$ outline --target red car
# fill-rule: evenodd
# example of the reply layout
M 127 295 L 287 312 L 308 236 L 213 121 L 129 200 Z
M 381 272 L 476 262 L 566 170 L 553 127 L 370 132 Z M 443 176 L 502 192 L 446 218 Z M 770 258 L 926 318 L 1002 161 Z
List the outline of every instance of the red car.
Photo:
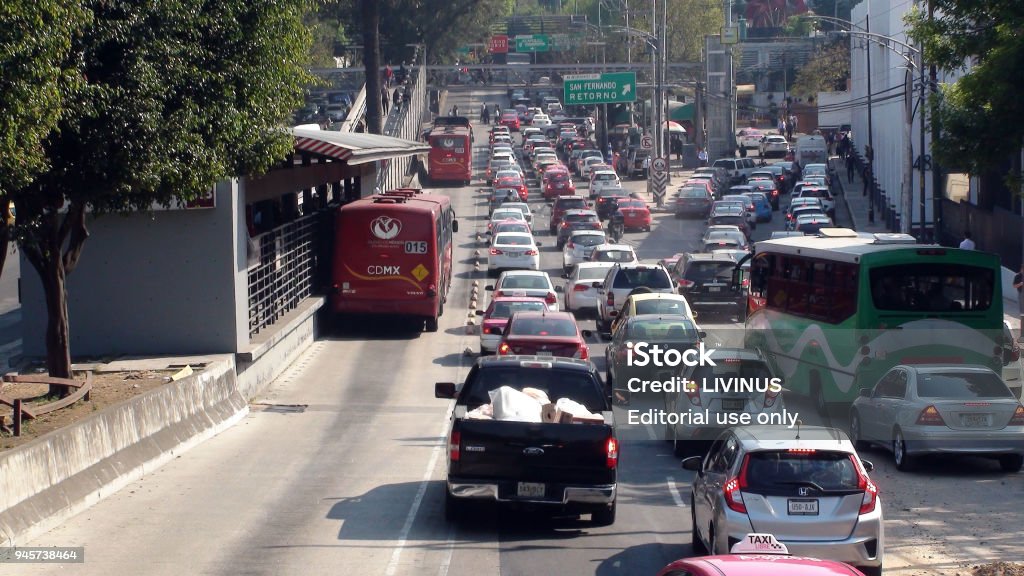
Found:
M 510 320 L 498 348 L 498 355 L 530 355 L 553 356 L 583 359 L 589 359 L 589 348 L 584 339 L 590 331 L 581 332 L 572 313 L 566 312 L 538 312 L 526 311 L 515 313 Z
M 629 229 L 637 229 L 645 231 L 650 231 L 652 222 L 651 212 L 645 202 L 641 200 L 629 198 L 624 198 L 617 201 L 618 212 L 622 214 L 624 221 L 624 228 Z
M 545 175 L 545 183 L 543 191 L 543 196 L 547 201 L 558 196 L 574 196 L 576 193 L 575 185 L 567 169 L 553 172 L 549 170 Z
M 518 114 L 514 112 L 507 112 L 502 114 L 499 123 L 500 124 L 508 127 L 510 131 L 518 132 L 520 128 L 520 122 Z
M 747 534 L 745 538 L 733 546 L 729 555 L 719 555 L 687 558 L 673 562 L 658 572 L 658 576 L 863 576 L 862 572 L 844 563 L 835 561 L 790 556 L 784 544 L 778 542 L 772 534 Z
M 498 296 L 493 298 L 486 310 L 477 310 L 477 314 L 482 316 L 480 328 L 480 355 L 494 354 L 501 342 L 502 335 L 511 316 L 516 312 L 533 311 L 546 311 L 547 305 L 544 299 L 535 297 L 512 297 Z
M 519 196 L 522 202 L 528 202 L 528 189 L 521 177 L 508 176 L 500 178 L 493 184 L 494 189 L 505 189 L 512 188 L 516 189 Z

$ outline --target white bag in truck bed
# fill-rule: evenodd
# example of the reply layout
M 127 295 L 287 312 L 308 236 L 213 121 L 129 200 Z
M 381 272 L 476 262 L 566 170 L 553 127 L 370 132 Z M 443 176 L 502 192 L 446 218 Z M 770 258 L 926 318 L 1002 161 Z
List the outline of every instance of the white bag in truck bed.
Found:
M 493 410 L 493 416 L 495 420 L 537 423 L 542 422 L 541 415 L 542 404 L 535 398 L 509 386 L 503 386 L 489 393 Z
M 560 398 L 555 404 L 556 408 L 565 413 L 571 414 L 574 419 L 587 421 L 604 422 L 603 416 L 599 414 L 593 414 L 583 405 L 573 400 L 566 398 Z

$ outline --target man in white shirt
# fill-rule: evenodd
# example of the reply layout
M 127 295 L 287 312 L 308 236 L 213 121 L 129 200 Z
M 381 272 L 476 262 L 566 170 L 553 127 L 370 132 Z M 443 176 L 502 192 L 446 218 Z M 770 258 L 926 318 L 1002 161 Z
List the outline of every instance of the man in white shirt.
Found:
M 964 231 L 964 240 L 960 243 L 959 248 L 966 250 L 976 250 L 976 243 L 972 240 L 972 234 L 968 231 Z

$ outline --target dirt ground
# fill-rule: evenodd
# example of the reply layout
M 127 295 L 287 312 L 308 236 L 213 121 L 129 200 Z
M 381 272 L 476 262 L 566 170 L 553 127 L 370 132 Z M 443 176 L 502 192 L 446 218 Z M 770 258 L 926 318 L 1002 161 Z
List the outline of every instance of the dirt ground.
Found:
M 110 405 L 117 404 L 137 395 L 170 382 L 171 370 L 161 371 L 146 371 L 93 373 L 93 386 L 89 401 L 80 400 L 72 405 L 43 415 L 35 420 L 23 419 L 21 436 L 17 437 L 12 436 L 9 430 L 0 429 L 0 451 L 18 446 L 49 432 L 66 426 Z M 55 398 L 46 397 L 49 386 L 41 384 L 17 384 L 0 382 L 0 394 L 11 399 L 22 398 L 28 405 L 49 403 Z M 8 406 L 0 404 L 0 421 L 9 429 L 12 425 L 13 410 Z M 75 373 L 76 379 L 84 377 L 85 373 Z
M 972 569 L 972 576 L 1024 576 L 1024 564 L 1014 563 L 999 562 L 977 566 Z

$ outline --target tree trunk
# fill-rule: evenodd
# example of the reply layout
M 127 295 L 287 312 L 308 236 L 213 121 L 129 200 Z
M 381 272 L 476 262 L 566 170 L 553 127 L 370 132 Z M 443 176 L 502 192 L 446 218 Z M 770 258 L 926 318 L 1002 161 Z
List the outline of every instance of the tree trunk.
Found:
M 41 277 L 48 314 L 46 337 L 47 357 L 47 368 L 50 376 L 62 378 L 71 378 L 72 376 L 67 306 L 66 275 L 62 257 L 58 256 L 47 262 L 47 271 Z M 63 386 L 51 386 L 50 393 L 62 396 L 67 394 L 67 388 Z
M 361 0 L 361 8 L 364 50 L 363 49 L 366 80 L 366 117 L 367 133 L 382 134 L 382 119 L 383 113 L 381 95 L 380 51 L 379 44 L 379 0 Z

